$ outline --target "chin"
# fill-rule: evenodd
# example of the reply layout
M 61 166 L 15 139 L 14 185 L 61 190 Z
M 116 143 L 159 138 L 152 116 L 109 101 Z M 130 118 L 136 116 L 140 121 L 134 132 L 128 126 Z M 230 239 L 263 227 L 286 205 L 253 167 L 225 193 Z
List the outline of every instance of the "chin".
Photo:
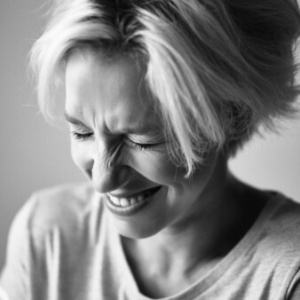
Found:
M 129 223 L 125 221 L 123 222 L 119 220 L 114 220 L 115 225 L 119 234 L 127 238 L 136 239 L 142 239 L 150 237 L 155 235 L 161 231 L 162 229 L 163 231 L 163 226 L 158 226 L 157 222 L 152 222 L 155 224 L 151 224 L 143 223 L 144 224 Z

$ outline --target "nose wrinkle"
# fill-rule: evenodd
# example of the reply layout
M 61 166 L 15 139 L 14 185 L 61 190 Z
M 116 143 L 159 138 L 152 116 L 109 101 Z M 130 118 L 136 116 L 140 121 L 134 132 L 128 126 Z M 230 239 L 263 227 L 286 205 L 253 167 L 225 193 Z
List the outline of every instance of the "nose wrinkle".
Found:
M 107 149 L 106 147 L 103 151 L 103 153 L 101 153 L 101 151 L 98 146 L 98 151 L 97 151 L 102 163 L 104 170 L 110 170 L 116 162 L 118 157 L 119 156 L 122 145 L 121 143 L 116 143 L 109 148 Z
M 125 166 L 121 167 L 121 162 L 119 158 L 121 153 L 122 143 L 114 143 L 107 147 L 103 148 L 98 146 L 96 154 L 97 158 L 94 161 L 92 172 L 92 180 L 94 184 L 95 189 L 99 192 L 103 193 L 122 185 L 124 178 L 123 174 L 126 168 Z

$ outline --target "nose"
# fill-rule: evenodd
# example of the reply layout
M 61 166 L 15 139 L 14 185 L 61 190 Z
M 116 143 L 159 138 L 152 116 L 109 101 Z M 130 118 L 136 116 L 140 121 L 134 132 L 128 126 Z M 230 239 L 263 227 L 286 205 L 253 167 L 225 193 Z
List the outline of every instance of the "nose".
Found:
M 128 178 L 127 173 L 128 175 L 128 167 L 124 166 L 119 166 L 103 167 L 103 164 L 99 165 L 99 163 L 95 161 L 94 162 L 94 164 L 91 173 L 93 187 L 100 193 L 106 193 L 114 190 L 121 187 L 122 186 L 126 183 L 126 178 Z
M 121 151 L 120 147 L 116 147 L 109 150 L 104 149 L 96 151 L 92 160 L 92 164 L 90 172 L 92 183 L 96 191 L 100 193 L 106 193 L 114 190 L 124 185 L 128 179 L 128 176 L 130 171 L 129 167 L 123 164 L 121 156 Z

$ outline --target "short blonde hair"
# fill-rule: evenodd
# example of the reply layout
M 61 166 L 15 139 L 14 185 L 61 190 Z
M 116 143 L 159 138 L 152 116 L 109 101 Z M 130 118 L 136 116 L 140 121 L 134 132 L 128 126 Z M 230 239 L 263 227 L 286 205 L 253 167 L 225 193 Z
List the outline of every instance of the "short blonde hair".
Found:
M 49 24 L 40 39 L 34 44 L 31 54 L 31 64 L 36 75 L 38 96 L 41 111 L 48 120 L 55 117 L 55 103 L 63 83 L 63 77 L 66 60 L 72 51 L 85 45 L 105 55 L 132 55 L 139 58 L 146 67 L 145 81 L 157 104 L 165 122 L 166 133 L 174 142 L 175 156 L 183 160 L 189 175 L 198 163 L 203 163 L 205 154 L 222 149 L 231 154 L 248 139 L 260 124 L 270 124 L 275 117 L 285 116 L 293 111 L 293 103 L 299 92 L 294 82 L 296 67 L 294 56 L 294 45 L 299 35 L 300 19 L 297 1 L 289 0 L 162 0 L 56 0 Z

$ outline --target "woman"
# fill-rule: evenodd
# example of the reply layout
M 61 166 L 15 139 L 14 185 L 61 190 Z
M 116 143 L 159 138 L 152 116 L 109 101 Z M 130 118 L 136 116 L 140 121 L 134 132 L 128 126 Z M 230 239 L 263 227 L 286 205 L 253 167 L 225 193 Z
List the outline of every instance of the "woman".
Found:
M 33 48 L 31 57 L 36 74 L 40 109 L 48 120 L 65 118 L 71 130 L 71 151 L 74 162 L 86 175 L 91 183 L 58 187 L 35 193 L 17 216 L 11 230 L 6 264 L 1 279 L 2 292 L 10 299 L 86 299 L 173 299 L 240 299 L 300 299 L 300 206 L 277 192 L 259 190 L 235 179 L 227 169 L 227 160 L 263 125 L 273 128 L 275 118 L 292 115 L 298 91 L 294 83 L 295 70 L 294 46 L 299 34 L 300 16 L 297 2 L 292 0 L 219 0 L 215 1 L 197 0 L 62 0 L 56 2 L 48 27 Z

